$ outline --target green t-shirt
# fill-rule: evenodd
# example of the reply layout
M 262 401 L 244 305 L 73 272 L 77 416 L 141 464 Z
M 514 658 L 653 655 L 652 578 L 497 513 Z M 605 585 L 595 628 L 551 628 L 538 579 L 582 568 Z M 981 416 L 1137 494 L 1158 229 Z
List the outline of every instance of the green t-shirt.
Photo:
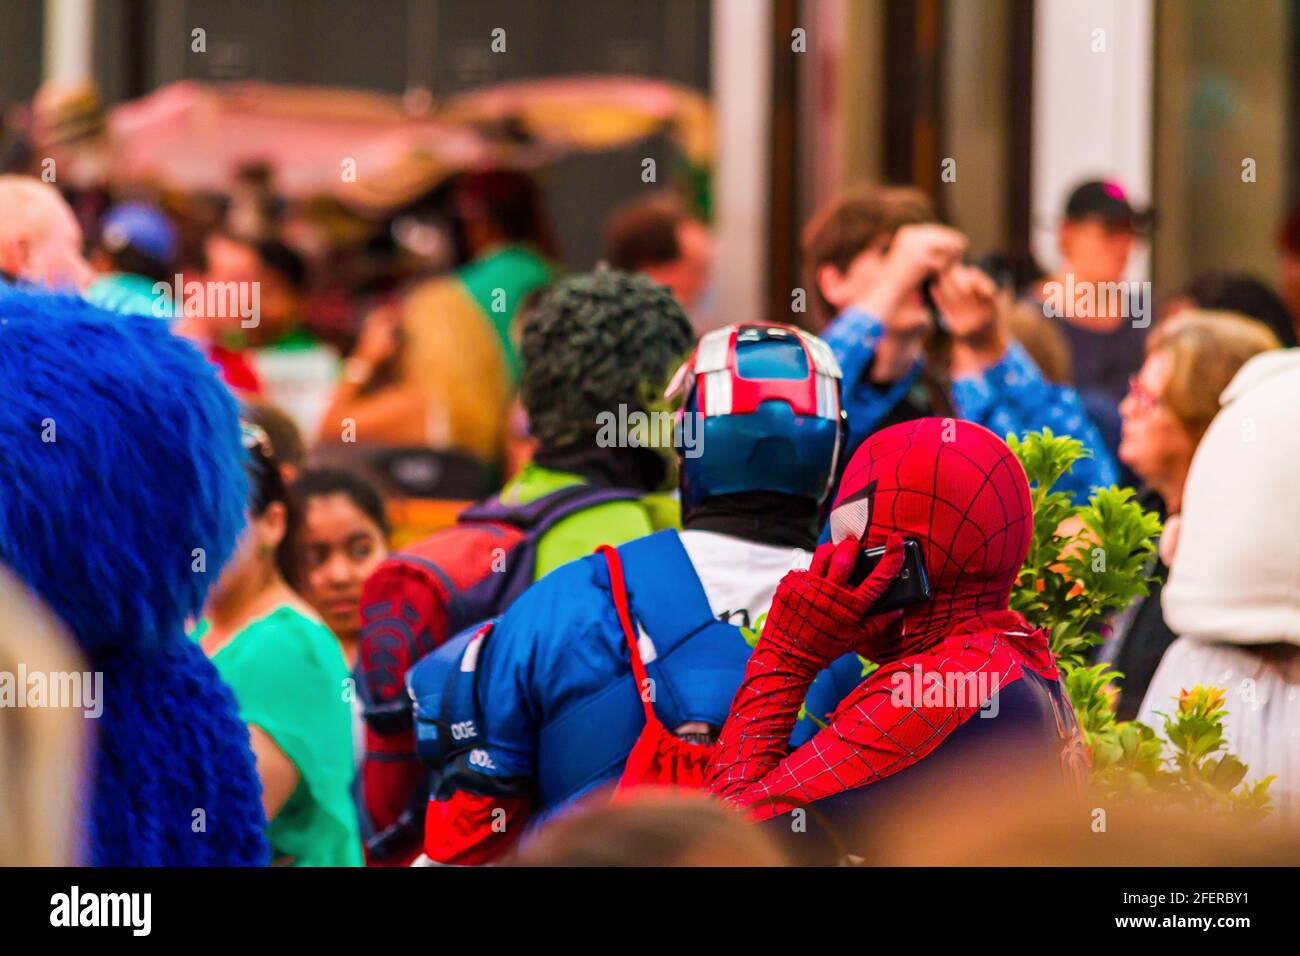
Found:
M 650 493 L 638 500 L 611 502 L 583 510 L 560 521 L 542 536 L 538 544 L 534 579 L 538 579 L 561 565 L 590 554 L 601 544 L 618 545 L 666 528 L 680 527 L 680 511 L 678 501 L 671 493 Z M 580 476 L 544 468 L 530 461 L 502 490 L 501 497 L 506 503 L 525 504 L 565 487 L 581 483 Z
M 511 325 L 521 302 L 532 292 L 550 281 L 555 272 L 548 263 L 527 246 L 510 244 L 502 246 L 460 268 L 459 276 L 472 297 L 489 319 L 500 342 L 512 383 L 518 383 L 521 369 L 521 359 L 512 334 Z
M 296 766 L 301 776 L 297 788 L 269 825 L 268 834 L 274 858 L 288 858 L 297 866 L 361 866 L 362 858 L 359 822 L 350 791 L 355 773 L 350 700 L 351 682 L 339 642 L 326 626 L 285 605 L 246 626 L 212 656 L 213 663 L 236 697 L 241 719 L 264 730 Z M 209 628 L 205 620 L 194 630 L 193 638 L 199 641 Z

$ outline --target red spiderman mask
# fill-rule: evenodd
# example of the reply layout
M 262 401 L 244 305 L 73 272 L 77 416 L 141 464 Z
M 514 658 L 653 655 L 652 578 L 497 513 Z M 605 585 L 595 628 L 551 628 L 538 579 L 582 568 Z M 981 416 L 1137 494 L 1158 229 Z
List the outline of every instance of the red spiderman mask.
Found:
M 850 460 L 832 518 L 833 542 L 818 547 L 808 571 L 792 571 L 783 578 L 708 768 L 712 793 L 762 819 L 891 777 L 926 758 L 981 710 L 973 701 L 898 699 L 898 675 L 926 673 L 935 686 L 955 686 L 981 674 L 1001 694 L 1033 674 L 1023 688 L 1042 718 L 1052 713 L 1060 739 L 1072 740 L 1070 753 L 1079 753 L 1072 712 L 1061 688 L 1046 636 L 1007 608 L 1009 593 L 1027 551 L 1033 525 L 1025 473 L 1006 445 L 979 425 L 948 419 L 921 419 L 885 429 L 867 440 Z M 791 753 L 787 744 L 819 670 L 853 650 L 882 665 L 841 699 L 818 734 Z M 903 538 L 918 540 L 930 579 L 932 598 L 900 612 L 871 613 L 903 566 Z M 848 584 L 861 545 L 887 548 L 877 567 L 857 586 Z
M 898 623 L 884 630 L 862 653 L 881 664 L 934 647 L 956 625 L 1006 608 L 1011 589 L 1027 553 L 1032 531 L 1032 512 L 1028 483 L 1022 467 L 1005 443 L 979 424 L 948 418 L 924 418 L 889 427 L 867 438 L 848 463 L 830 519 L 832 540 L 837 543 L 849 536 L 860 538 L 866 548 L 884 546 L 891 533 L 920 541 L 933 596 L 930 601 L 907 608 Z

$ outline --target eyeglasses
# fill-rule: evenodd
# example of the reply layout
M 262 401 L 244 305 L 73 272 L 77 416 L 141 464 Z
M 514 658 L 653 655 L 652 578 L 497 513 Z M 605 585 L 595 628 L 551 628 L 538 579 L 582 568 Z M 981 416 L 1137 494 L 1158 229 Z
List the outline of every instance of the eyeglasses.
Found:
M 1128 395 L 1133 398 L 1139 411 L 1143 413 L 1149 412 L 1163 404 L 1162 399 L 1144 386 L 1136 375 L 1129 377 L 1128 386 Z

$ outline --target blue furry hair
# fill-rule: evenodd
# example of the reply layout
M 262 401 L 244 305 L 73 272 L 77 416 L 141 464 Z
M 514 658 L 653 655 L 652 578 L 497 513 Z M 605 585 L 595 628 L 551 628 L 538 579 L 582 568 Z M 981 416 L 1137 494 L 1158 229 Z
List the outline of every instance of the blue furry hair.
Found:
M 87 653 L 110 649 L 159 650 L 167 641 L 183 639 L 183 622 L 200 611 L 244 524 L 248 490 L 235 402 L 202 355 L 160 322 L 127 318 L 100 310 L 78 298 L 0 286 L 0 451 L 5 489 L 0 499 L 0 556 L 66 624 Z
M 250 746 L 247 726 L 238 718 L 234 696 L 198 645 L 187 638 L 145 658 L 130 650 L 115 656 L 112 668 L 104 667 L 103 714 L 98 720 L 98 745 L 94 754 L 94 796 L 86 829 L 88 863 L 97 866 L 261 866 L 271 860 L 260 784 Z
M 71 296 L 0 284 L 0 558 L 68 625 L 93 668 L 103 673 L 103 712 L 94 726 L 93 797 L 85 822 L 89 862 L 100 865 L 232 865 L 265 863 L 269 856 L 259 784 L 245 726 L 229 689 L 184 630 L 186 619 L 197 614 L 242 531 L 248 491 L 235 402 L 199 351 L 152 318 L 113 315 Z

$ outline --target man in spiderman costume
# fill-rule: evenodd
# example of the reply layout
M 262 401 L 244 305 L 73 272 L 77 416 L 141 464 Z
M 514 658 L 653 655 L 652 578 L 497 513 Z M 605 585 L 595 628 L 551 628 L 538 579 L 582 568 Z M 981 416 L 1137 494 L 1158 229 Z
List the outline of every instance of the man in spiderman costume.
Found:
M 789 572 L 778 586 L 768 618 L 709 764 L 710 789 L 725 801 L 763 821 L 811 805 L 821 822 L 861 826 L 864 809 L 906 771 L 911 784 L 936 771 L 952 786 L 957 768 L 1008 758 L 1018 768 L 1062 756 L 1062 742 L 1074 740 L 1075 726 L 1045 634 L 1008 607 L 1009 594 L 1027 553 L 1033 528 L 1029 489 L 1024 471 L 1007 446 L 986 428 L 962 420 L 925 418 L 890 426 L 867 439 L 849 462 L 831 517 L 832 540 L 818 547 L 809 570 Z M 889 613 L 871 612 L 903 567 L 903 539 L 917 540 L 930 583 L 930 597 Z M 808 693 L 820 670 L 854 652 L 880 665 L 833 708 Z M 829 722 L 801 746 L 787 744 L 807 696 L 807 711 L 824 713 Z M 848 583 L 860 550 L 883 547 L 886 554 L 859 586 Z

